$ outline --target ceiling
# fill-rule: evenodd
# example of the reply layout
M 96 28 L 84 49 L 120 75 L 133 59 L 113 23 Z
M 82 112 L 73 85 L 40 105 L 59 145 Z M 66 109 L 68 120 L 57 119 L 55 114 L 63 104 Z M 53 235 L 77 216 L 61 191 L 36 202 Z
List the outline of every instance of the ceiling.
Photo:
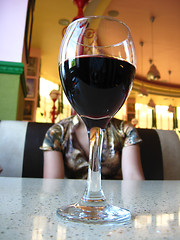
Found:
M 120 13 L 115 17 L 123 21 L 130 27 L 136 48 L 137 62 L 137 74 L 145 77 L 150 67 L 149 59 L 152 58 L 152 28 L 153 30 L 153 35 L 154 63 L 157 67 L 160 73 L 161 77 L 158 81 L 168 83 L 180 85 L 180 0 L 150 0 L 146 1 L 142 0 L 91 0 L 84 10 L 84 15 L 108 15 L 108 11 L 115 10 Z M 58 65 L 58 60 L 59 48 L 61 43 L 63 26 L 58 23 L 60 19 L 68 19 L 70 23 L 77 14 L 77 8 L 72 0 L 55 0 L 51 1 L 47 0 L 36 0 L 33 27 L 31 48 L 41 48 L 41 77 L 59 84 Z M 153 24 L 150 19 L 153 15 L 155 18 Z M 142 40 L 144 43 L 143 47 L 139 44 Z M 168 73 L 170 69 L 171 74 Z

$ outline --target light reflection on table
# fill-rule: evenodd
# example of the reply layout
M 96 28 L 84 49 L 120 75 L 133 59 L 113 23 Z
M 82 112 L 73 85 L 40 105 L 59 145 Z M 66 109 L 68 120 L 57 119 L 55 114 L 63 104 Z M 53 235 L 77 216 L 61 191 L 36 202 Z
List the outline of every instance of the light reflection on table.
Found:
M 107 200 L 115 205 L 124 207 L 131 210 L 132 218 L 130 223 L 126 225 L 97 225 L 69 222 L 56 216 L 56 210 L 59 206 L 79 200 L 83 193 L 85 187 L 86 181 L 82 180 L 54 180 L 34 179 L 6 178 L 0 177 L 0 240 L 16 239 L 20 240 L 29 239 L 35 240 L 54 239 L 60 240 L 73 239 L 83 240 L 120 239 L 180 239 L 180 181 L 103 181 L 102 184 Z

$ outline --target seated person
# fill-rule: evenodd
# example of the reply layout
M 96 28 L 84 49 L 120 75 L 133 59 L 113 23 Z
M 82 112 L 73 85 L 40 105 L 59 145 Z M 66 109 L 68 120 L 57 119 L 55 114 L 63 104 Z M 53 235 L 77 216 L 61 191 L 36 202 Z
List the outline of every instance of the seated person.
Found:
M 85 124 L 77 114 L 68 118 L 62 120 L 58 123 L 53 125 L 47 132 L 41 148 L 44 152 L 44 170 L 43 174 L 44 178 L 64 178 L 64 176 L 71 178 L 80 178 L 82 179 L 87 178 L 89 153 L 89 143 L 87 130 Z M 141 164 L 139 143 L 142 141 L 139 137 L 136 130 L 133 126 L 115 118 L 112 118 L 105 131 L 103 145 L 101 163 L 101 173 L 102 179 L 125 179 L 143 180 L 144 178 L 143 172 Z

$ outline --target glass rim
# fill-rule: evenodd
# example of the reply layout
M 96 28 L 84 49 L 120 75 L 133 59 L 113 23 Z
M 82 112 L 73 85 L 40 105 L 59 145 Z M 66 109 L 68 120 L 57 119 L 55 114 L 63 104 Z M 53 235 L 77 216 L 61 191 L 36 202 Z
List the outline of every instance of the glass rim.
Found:
M 84 21 L 90 19 L 106 19 L 108 20 L 117 22 L 124 26 L 127 30 L 127 38 L 120 42 L 113 44 L 101 46 L 93 46 L 85 44 L 83 44 L 79 42 L 77 43 L 81 46 L 92 48 L 104 48 L 117 47 L 124 44 L 124 42 L 125 42 L 129 39 L 131 39 L 132 42 L 132 39 L 130 38 L 132 38 L 130 29 L 127 24 L 120 20 L 113 17 L 108 16 L 104 16 L 100 15 L 101 16 L 96 15 L 98 16 L 86 16 L 75 20 L 68 25 L 67 30 L 73 25 L 78 22 Z M 64 37 L 66 35 L 65 33 Z

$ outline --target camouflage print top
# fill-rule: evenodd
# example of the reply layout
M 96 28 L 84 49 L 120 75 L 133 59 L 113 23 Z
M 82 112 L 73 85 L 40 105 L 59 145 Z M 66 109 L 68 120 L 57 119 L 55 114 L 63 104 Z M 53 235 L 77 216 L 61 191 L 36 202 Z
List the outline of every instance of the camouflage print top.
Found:
M 58 151 L 62 152 L 64 161 L 65 169 L 65 173 L 68 178 L 87 178 L 88 161 L 88 157 L 78 142 L 77 138 L 74 131 L 79 122 L 77 115 L 75 115 L 60 121 L 59 123 L 53 125 L 47 132 L 44 139 L 41 149 L 45 151 L 49 150 L 52 151 Z M 140 139 L 136 130 L 133 126 L 126 123 L 120 120 L 113 118 L 108 125 L 105 132 L 104 137 L 102 153 L 101 168 L 102 179 L 122 179 L 121 166 L 121 158 L 122 148 L 128 146 L 141 142 L 142 140 Z

